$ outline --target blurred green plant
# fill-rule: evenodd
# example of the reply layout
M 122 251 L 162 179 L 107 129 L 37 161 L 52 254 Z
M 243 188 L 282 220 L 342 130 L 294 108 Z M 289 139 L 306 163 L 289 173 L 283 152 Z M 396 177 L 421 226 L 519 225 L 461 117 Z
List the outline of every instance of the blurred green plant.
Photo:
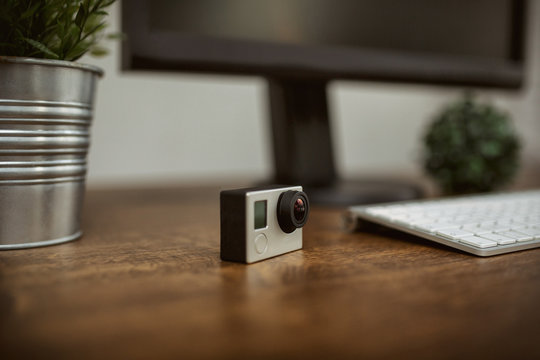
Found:
M 425 153 L 424 166 L 428 174 L 432 176 L 446 194 L 459 194 L 492 191 L 510 182 L 518 170 L 520 143 L 508 115 L 489 105 L 477 103 L 470 95 L 448 107 L 435 117 L 424 138 Z
M 53 59 L 75 61 L 88 52 L 97 56 L 106 54 L 107 50 L 98 44 L 106 25 L 105 19 L 109 14 L 104 10 L 116 0 L 0 0 L 0 55 Z

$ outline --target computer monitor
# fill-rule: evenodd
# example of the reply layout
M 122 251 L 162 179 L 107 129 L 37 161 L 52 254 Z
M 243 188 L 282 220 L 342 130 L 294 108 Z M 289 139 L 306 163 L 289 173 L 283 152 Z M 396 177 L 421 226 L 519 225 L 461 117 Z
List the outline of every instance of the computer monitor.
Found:
M 524 79 L 526 0 L 479 0 L 471 1 L 437 0 L 133 0 L 122 2 L 122 26 L 127 38 L 123 45 L 122 66 L 124 70 L 151 70 L 259 75 L 268 79 L 273 138 L 275 183 L 304 185 L 315 199 L 323 202 L 360 203 L 406 199 L 419 195 L 415 187 L 381 182 L 343 186 L 337 178 L 330 132 L 326 90 L 328 82 L 335 79 L 359 79 L 376 81 L 426 83 L 447 86 L 468 86 L 519 89 Z

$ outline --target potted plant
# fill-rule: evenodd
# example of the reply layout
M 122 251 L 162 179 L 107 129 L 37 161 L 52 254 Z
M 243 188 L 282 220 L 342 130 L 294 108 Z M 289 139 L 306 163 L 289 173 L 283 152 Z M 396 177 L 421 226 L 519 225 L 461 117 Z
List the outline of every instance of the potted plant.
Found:
M 520 143 L 508 115 L 491 105 L 478 103 L 472 96 L 468 95 L 461 100 L 449 106 L 436 116 L 426 133 L 424 139 L 424 167 L 426 171 L 439 185 L 445 194 L 461 194 L 493 191 L 510 182 L 518 170 Z
M 80 221 L 87 165 L 86 159 L 89 142 L 89 128 L 92 120 L 95 85 L 102 72 L 99 68 L 74 62 L 87 52 L 104 53 L 103 49 L 97 45 L 105 27 L 106 8 L 115 0 L 3 0 L 0 4 L 0 249 L 13 249 L 47 245 L 69 241 L 81 236 Z

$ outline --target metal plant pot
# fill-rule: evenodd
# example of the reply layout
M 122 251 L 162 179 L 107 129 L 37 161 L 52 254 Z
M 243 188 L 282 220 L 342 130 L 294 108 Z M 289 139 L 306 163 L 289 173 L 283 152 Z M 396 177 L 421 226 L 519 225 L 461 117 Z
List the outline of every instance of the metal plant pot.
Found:
M 103 74 L 99 68 L 65 61 L 46 60 L 0 56 L 0 250 L 16 249 L 50 245 L 74 240 L 81 236 L 80 220 L 84 194 L 89 136 L 96 81 Z

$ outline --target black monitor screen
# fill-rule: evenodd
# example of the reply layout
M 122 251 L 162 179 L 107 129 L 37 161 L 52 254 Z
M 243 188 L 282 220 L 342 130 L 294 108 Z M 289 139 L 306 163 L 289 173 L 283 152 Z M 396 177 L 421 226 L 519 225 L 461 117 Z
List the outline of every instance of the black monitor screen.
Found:
M 267 78 L 274 151 L 275 183 L 302 184 L 310 188 L 310 198 L 318 193 L 322 202 L 332 202 L 327 199 L 348 199 L 349 203 L 404 199 L 398 186 L 385 187 L 376 198 L 370 198 L 373 189 L 369 186 L 362 191 L 345 191 L 343 196 L 328 196 L 325 190 L 339 183 L 333 159 L 326 91 L 329 80 L 340 79 L 420 83 L 455 86 L 520 88 L 524 77 L 526 0 L 206 0 L 132 0 L 122 2 L 122 25 L 128 39 L 123 44 L 123 68 L 129 70 L 161 70 L 259 75 Z
M 123 1 L 123 28 L 128 40 L 124 42 L 123 69 L 141 69 L 192 71 L 246 74 L 269 76 L 300 76 L 324 79 L 342 78 L 515 88 L 520 87 L 523 79 L 525 0 L 406 0 L 148 0 Z
M 149 13 L 150 28 L 154 30 L 219 38 L 258 41 L 283 44 L 349 47 L 445 54 L 478 56 L 506 59 L 511 55 L 511 21 L 512 5 L 511 1 L 489 0 L 461 1 L 413 0 L 402 1 L 392 0 L 274 0 L 269 1 L 253 0 L 155 0 L 150 2 Z

